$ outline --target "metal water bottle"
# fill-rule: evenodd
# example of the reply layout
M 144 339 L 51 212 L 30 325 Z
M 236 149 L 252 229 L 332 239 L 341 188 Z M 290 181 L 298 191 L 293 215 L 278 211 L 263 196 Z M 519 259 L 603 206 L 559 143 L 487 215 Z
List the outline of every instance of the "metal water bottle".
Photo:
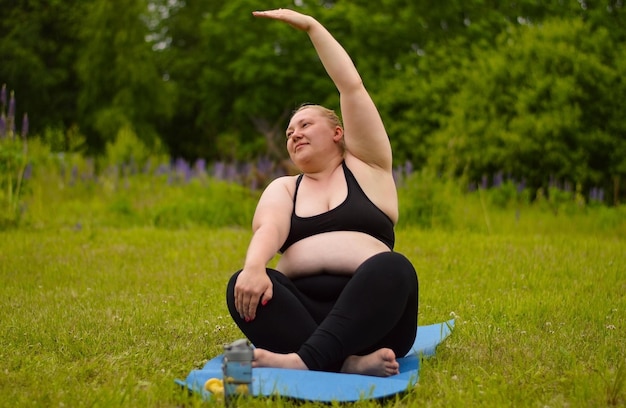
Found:
M 239 396 L 251 394 L 252 372 L 253 348 L 247 339 L 240 339 L 224 346 L 224 356 L 222 366 L 225 404 L 232 407 L 236 400 Z

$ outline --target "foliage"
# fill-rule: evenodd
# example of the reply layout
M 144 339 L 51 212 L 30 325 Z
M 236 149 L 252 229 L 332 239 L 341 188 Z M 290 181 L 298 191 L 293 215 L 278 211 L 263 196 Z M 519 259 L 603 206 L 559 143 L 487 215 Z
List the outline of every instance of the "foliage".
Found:
M 29 210 L 24 215 L 24 223 L 35 228 L 45 228 L 65 226 L 74 228 L 151 226 L 169 228 L 186 228 L 196 226 L 219 227 L 234 226 L 249 227 L 259 193 L 236 183 L 218 179 L 207 173 L 205 169 L 199 166 L 192 168 L 181 162 L 170 164 L 153 157 L 141 163 L 132 156 L 124 156 L 125 146 L 122 141 L 111 154 L 109 159 L 130 160 L 114 163 L 110 161 L 102 171 L 98 172 L 95 160 L 76 154 L 55 156 L 44 166 L 35 169 L 33 182 L 36 187 L 28 200 Z
M 85 23 L 84 16 L 93 0 L 69 0 L 59 1 L 37 0 L 1 2 L 0 35 L 0 80 L 10 84 L 20 97 L 19 107 L 38 120 L 31 122 L 31 135 L 41 134 L 46 127 L 64 130 L 82 122 L 81 118 L 77 116 L 78 77 L 75 63 L 85 43 L 79 41 L 78 34 L 81 26 Z
M 581 21 L 577 22 L 555 20 L 544 22 L 540 27 L 522 26 L 501 35 L 494 49 L 475 49 L 472 61 L 468 61 L 461 73 L 464 84 L 449 102 L 450 116 L 442 127 L 433 134 L 434 151 L 430 160 L 436 167 L 457 175 L 462 174 L 473 180 L 479 180 L 483 174 L 493 174 L 500 170 L 519 180 L 524 178 L 530 187 L 548 186 L 549 177 L 581 184 L 586 189 L 596 185 L 610 190 L 610 169 L 618 169 L 618 162 L 611 163 L 611 151 L 623 149 L 624 139 L 618 136 L 626 133 L 626 128 L 619 111 L 605 108 L 615 100 L 616 95 L 626 92 L 620 73 L 613 64 L 621 55 L 604 29 L 591 30 L 590 26 Z
M 150 147 L 138 137 L 130 127 L 127 125 L 120 128 L 117 133 L 115 140 L 106 143 L 105 154 L 103 158 L 103 168 L 120 165 L 134 167 L 136 172 L 139 169 L 143 169 L 153 160 L 160 163 L 167 160 L 167 155 L 158 140 L 153 141 L 154 146 Z
M 424 170 L 414 173 L 402 180 L 401 188 L 399 190 L 399 209 L 400 215 L 399 226 L 417 226 L 423 228 L 447 228 L 452 226 L 452 203 L 459 199 L 461 195 L 456 186 L 450 182 L 446 183 Z
M 150 149 L 158 141 L 174 158 L 240 161 L 266 155 L 275 161 L 286 157 L 281 135 L 288 113 L 302 102 L 318 102 L 337 109 L 338 97 L 305 35 L 277 22 L 255 20 L 249 12 L 258 8 L 293 7 L 314 15 L 326 24 L 353 57 L 387 124 L 397 163 L 411 161 L 416 168 L 438 173 L 443 171 L 475 181 L 501 171 L 535 189 L 548 187 L 550 177 L 580 186 L 583 192 L 595 187 L 607 191 L 606 200 L 617 205 L 626 193 L 626 144 L 620 99 L 624 92 L 625 51 L 620 45 L 626 41 L 623 1 L 600 2 L 494 1 L 490 0 L 450 1 L 441 4 L 392 0 L 376 3 L 361 1 L 265 1 L 235 0 L 223 2 L 151 0 L 113 1 L 95 0 L 52 2 L 38 1 L 4 3 L 0 27 L 0 59 L 11 63 L 0 65 L 0 77 L 14 85 L 24 99 L 23 107 L 39 119 L 33 126 L 34 134 L 83 135 L 89 154 L 102 155 L 121 129 L 131 129 Z
M 163 74 L 156 69 L 151 44 L 144 40 L 149 33 L 148 28 L 142 21 L 148 2 L 144 0 L 122 1 L 94 0 L 84 17 L 85 23 L 81 28 L 80 37 L 85 43 L 79 55 L 76 67 L 81 86 L 78 96 L 78 109 L 81 116 L 81 128 L 87 136 L 89 146 L 93 152 L 98 152 L 122 129 L 128 127 L 135 129 L 140 138 L 147 144 L 154 144 L 158 138 L 157 124 L 167 121 L 173 114 L 175 97 L 173 88 L 162 78 Z

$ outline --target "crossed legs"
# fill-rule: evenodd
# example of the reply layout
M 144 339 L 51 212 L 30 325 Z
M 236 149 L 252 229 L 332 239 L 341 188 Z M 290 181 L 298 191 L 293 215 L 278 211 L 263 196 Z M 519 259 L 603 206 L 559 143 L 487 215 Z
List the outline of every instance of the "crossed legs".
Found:
M 274 269 L 266 269 L 274 286 L 274 294 L 272 300 L 264 306 L 259 306 L 255 320 L 248 322 L 243 321 L 234 308 L 234 286 L 238 273 L 231 278 L 227 291 L 227 302 L 231 315 L 242 331 L 255 346 L 255 366 L 263 366 L 349 372 L 381 376 L 394 375 L 398 369 L 396 358 L 404 356 L 414 342 L 417 324 L 418 286 L 416 272 L 408 260 L 399 253 L 385 252 L 374 256 L 363 263 L 352 276 L 322 274 L 292 281 Z

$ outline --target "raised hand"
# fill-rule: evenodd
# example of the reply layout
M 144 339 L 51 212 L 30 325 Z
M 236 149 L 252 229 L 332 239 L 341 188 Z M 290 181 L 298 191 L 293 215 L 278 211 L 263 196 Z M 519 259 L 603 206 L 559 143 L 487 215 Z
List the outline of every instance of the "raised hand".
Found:
M 307 32 L 315 21 L 311 16 L 308 16 L 289 9 L 280 9 L 261 11 L 255 11 L 252 13 L 255 17 L 272 19 L 285 22 L 297 29 Z

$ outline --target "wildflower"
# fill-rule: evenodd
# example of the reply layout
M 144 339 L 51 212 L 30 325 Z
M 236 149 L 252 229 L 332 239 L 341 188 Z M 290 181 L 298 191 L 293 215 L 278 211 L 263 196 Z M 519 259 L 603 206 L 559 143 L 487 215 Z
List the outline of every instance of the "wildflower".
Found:
M 404 169 L 405 173 L 406 176 L 410 176 L 412 174 L 413 170 L 413 166 L 411 162 L 407 160 L 405 163 Z
M 610 324 L 606 326 L 606 329 L 611 330 L 615 330 L 616 328 L 616 326 L 612 324 Z
M 500 172 L 496 173 L 493 178 L 493 187 L 499 187 L 502 185 L 503 181 L 503 174 L 500 170 Z
M 3 84 L 1 89 L 0 92 L 0 107 L 3 111 L 6 104 L 7 99 L 6 88 L 6 84 Z
M 191 177 L 191 169 L 189 165 L 184 159 L 180 158 L 178 158 L 175 162 L 175 169 L 177 174 L 183 177 L 184 181 L 188 181 Z
M 32 167 L 31 163 L 28 163 L 24 169 L 23 175 L 23 179 L 25 180 L 29 180 L 31 178 L 32 174 Z
M 214 164 L 213 175 L 213 177 L 218 180 L 223 180 L 225 175 L 225 166 L 224 162 L 219 161 Z
M 201 158 L 195 161 L 194 167 L 195 171 L 198 176 L 201 176 L 206 174 L 206 160 Z
M 26 139 L 27 135 L 28 135 L 29 125 L 28 115 L 25 113 L 23 117 L 21 132 L 21 135 L 23 139 Z
M 9 131 L 14 132 L 15 130 L 15 125 L 14 121 L 15 113 L 15 107 L 16 103 L 14 93 L 14 91 L 11 91 L 10 96 L 7 115 L 9 120 L 10 126 Z
M 518 195 L 519 194 L 521 194 L 524 190 L 526 187 L 526 181 L 527 180 L 523 179 L 518 183 L 517 188 Z

